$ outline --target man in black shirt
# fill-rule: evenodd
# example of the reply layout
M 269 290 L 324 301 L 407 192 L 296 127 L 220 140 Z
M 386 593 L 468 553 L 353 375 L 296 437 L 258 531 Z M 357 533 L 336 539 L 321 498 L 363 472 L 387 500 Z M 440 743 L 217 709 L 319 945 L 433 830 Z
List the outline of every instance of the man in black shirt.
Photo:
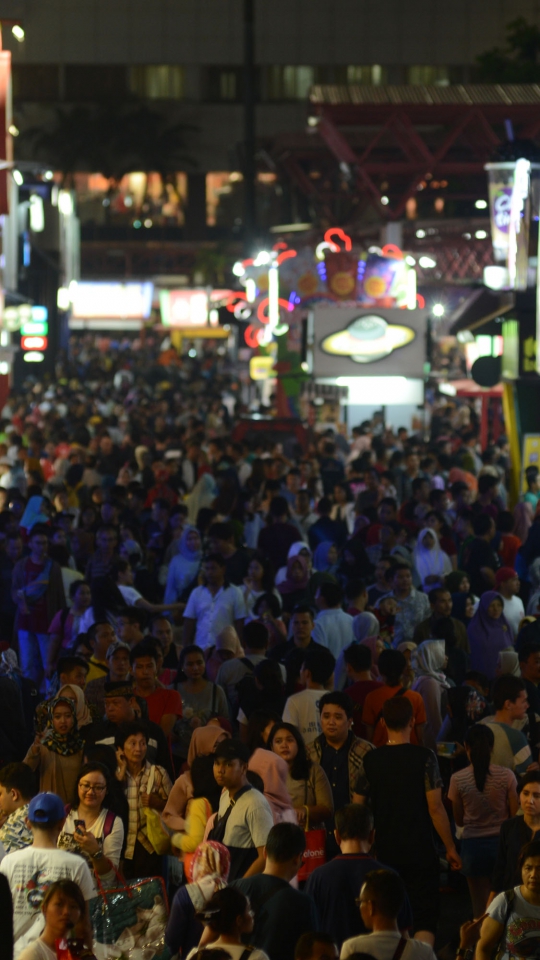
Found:
M 432 750 L 409 743 L 413 722 L 412 704 L 404 697 L 395 697 L 385 702 L 383 709 L 383 719 L 388 735 L 388 744 L 365 754 L 363 761 L 363 770 L 356 780 L 353 802 L 364 803 L 369 798 L 374 815 L 377 857 L 400 874 L 405 883 L 412 908 L 415 937 L 433 946 L 439 911 L 439 857 L 434 843 L 433 826 L 444 843 L 447 859 L 452 869 L 461 869 L 461 862 L 455 847 L 447 814 L 441 796 L 442 782 L 436 757 Z
M 308 650 L 318 649 L 321 645 L 312 640 L 311 635 L 314 625 L 313 611 L 308 604 L 298 604 L 294 609 L 291 621 L 292 639 L 278 644 L 269 651 L 268 655 L 270 659 L 276 660 L 285 666 L 287 673 L 286 693 L 289 695 L 295 692 L 300 675 L 301 668 Z
M 336 826 L 335 835 L 341 852 L 332 860 L 314 871 L 309 878 L 304 891 L 314 899 L 322 928 L 331 935 L 340 948 L 345 940 L 368 932 L 364 924 L 357 902 L 360 890 L 368 873 L 373 870 L 389 869 L 370 854 L 374 839 L 373 816 L 367 805 L 349 804 L 336 813 L 335 822 Z M 405 930 L 412 926 L 412 914 L 408 900 L 397 919 L 400 930 Z
M 270 830 L 265 848 L 266 860 L 264 873 L 234 881 L 233 885 L 248 897 L 255 915 L 253 932 L 249 936 L 250 944 L 265 952 L 271 960 L 294 960 L 295 945 L 300 936 L 307 932 L 318 928 L 318 919 L 315 905 L 311 897 L 291 887 L 290 882 L 296 875 L 301 866 L 306 843 L 304 830 L 295 824 L 283 822 L 275 825 Z
M 463 569 L 468 573 L 472 592 L 479 597 L 485 590 L 494 589 L 495 581 L 495 571 L 500 567 L 500 562 L 492 544 L 496 531 L 495 523 L 491 516 L 484 514 L 480 514 L 473 520 L 473 530 L 475 535 L 472 541 L 464 546 L 462 560 Z
M 226 580 L 235 585 L 242 586 L 247 573 L 250 561 L 250 557 L 246 549 L 236 549 L 233 527 L 231 523 L 223 522 L 212 523 L 208 532 L 209 544 L 209 550 L 213 553 L 219 553 L 225 561 L 225 568 Z

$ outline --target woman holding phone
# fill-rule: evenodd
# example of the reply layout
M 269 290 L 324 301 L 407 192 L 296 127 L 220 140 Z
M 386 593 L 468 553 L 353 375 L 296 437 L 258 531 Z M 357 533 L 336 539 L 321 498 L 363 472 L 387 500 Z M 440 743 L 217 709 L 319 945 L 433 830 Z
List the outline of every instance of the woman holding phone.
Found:
M 78 854 L 84 857 L 102 883 L 107 883 L 115 879 L 114 870 L 118 870 L 124 839 L 124 828 L 121 818 L 112 809 L 110 773 L 106 767 L 96 762 L 89 762 L 82 767 L 78 774 L 73 802 L 69 808 L 64 826 L 58 840 L 58 847 Z

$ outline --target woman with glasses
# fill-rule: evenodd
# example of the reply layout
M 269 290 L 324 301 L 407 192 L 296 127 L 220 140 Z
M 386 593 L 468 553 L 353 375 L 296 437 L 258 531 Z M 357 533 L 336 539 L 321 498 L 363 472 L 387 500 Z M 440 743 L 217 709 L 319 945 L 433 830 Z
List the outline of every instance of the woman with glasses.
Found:
M 91 866 L 103 884 L 114 880 L 114 869 L 118 869 L 124 841 L 124 828 L 121 818 L 112 809 L 110 773 L 104 765 L 96 762 L 90 762 L 83 765 L 78 775 L 72 804 L 69 807 L 63 829 L 58 840 L 58 847 L 83 856 Z

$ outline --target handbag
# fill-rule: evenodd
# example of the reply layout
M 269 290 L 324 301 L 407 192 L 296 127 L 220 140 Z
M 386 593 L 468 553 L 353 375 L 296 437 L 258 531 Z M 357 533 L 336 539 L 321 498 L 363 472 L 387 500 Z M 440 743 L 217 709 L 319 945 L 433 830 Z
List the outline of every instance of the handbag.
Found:
M 306 848 L 304 852 L 302 864 L 297 875 L 298 881 L 304 881 L 320 866 L 326 863 L 326 830 L 323 828 L 309 830 L 309 807 L 305 802 L 306 815 L 305 830 Z M 305 800 L 307 800 L 307 779 L 305 785 Z
M 144 810 L 146 821 L 146 834 L 152 846 L 157 854 L 162 855 L 168 853 L 170 846 L 170 837 L 162 825 L 161 818 L 159 812 L 147 806 Z M 155 765 L 152 766 L 147 785 L 147 793 L 151 794 L 155 776 Z
M 165 929 L 169 911 L 164 882 L 160 877 L 146 878 L 126 883 L 115 869 L 117 885 L 110 889 L 105 889 L 97 876 L 99 894 L 89 902 L 89 907 L 93 933 L 93 950 L 96 960 L 115 960 L 119 957 L 125 958 L 147 956 L 155 960 L 167 960 L 169 952 L 165 942 Z

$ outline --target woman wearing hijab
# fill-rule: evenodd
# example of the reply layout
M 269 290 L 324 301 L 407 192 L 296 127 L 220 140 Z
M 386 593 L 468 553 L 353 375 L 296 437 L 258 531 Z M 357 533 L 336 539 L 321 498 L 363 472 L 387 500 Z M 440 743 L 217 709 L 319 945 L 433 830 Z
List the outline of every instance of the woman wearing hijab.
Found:
M 440 547 L 439 541 L 436 531 L 431 528 L 424 528 L 418 535 L 417 543 L 413 555 L 413 562 L 421 581 L 422 586 L 425 592 L 437 587 L 444 585 L 444 578 L 452 572 L 452 565 L 449 557 Z
M 533 520 L 533 509 L 531 504 L 527 502 L 519 502 L 514 509 L 514 525 L 513 532 L 516 537 L 518 537 L 521 543 L 525 543 Z
M 174 831 L 182 831 L 185 827 L 185 820 L 184 816 L 189 799 L 193 796 L 193 786 L 190 773 L 188 768 L 174 783 L 161 816 L 168 828 Z M 194 728 L 189 748 L 187 762 L 189 767 L 196 757 L 212 755 L 218 743 L 230 737 L 230 733 L 222 728 L 217 720 L 213 719 L 203 727 Z
M 165 604 L 172 603 L 186 599 L 190 590 L 196 583 L 202 560 L 202 545 L 200 533 L 195 526 L 186 526 L 181 536 L 177 554 L 172 558 L 168 571 L 164 600 Z
M 299 603 L 308 601 L 308 586 L 310 577 L 308 560 L 300 554 L 289 559 L 287 563 L 287 577 L 277 586 L 282 599 L 284 613 L 291 613 L 295 606 Z
M 74 702 L 78 729 L 93 722 L 91 713 L 85 699 L 83 690 L 74 684 L 69 684 L 61 687 L 58 692 L 57 696 L 69 699 Z
M 206 674 L 208 679 L 215 682 L 220 668 L 225 661 L 240 658 L 244 656 L 244 651 L 235 628 L 231 625 L 224 628 L 216 639 L 215 646 L 208 651 L 209 655 L 206 660 Z
M 503 613 L 504 605 L 501 596 L 494 591 L 487 591 L 481 596 L 478 608 L 467 629 L 470 645 L 470 669 L 481 672 L 490 680 L 495 679 L 499 651 L 513 648 L 512 633 Z
M 303 541 L 297 541 L 292 544 L 288 552 L 287 558 L 288 562 L 291 559 L 300 555 L 306 559 L 310 575 L 312 571 L 312 567 L 313 555 L 311 550 L 307 543 Z M 277 586 L 287 578 L 287 564 L 279 569 L 275 579 L 275 585 Z
M 195 917 L 196 913 L 204 908 L 215 892 L 226 886 L 230 868 L 230 854 L 225 846 L 215 841 L 205 841 L 199 845 L 195 853 L 192 869 L 192 877 L 186 886 L 182 886 L 176 893 L 172 902 L 170 914 L 165 933 L 165 941 L 172 954 L 177 954 L 182 957 L 186 957 L 198 945 L 203 932 L 203 926 Z
M 20 522 L 20 526 L 28 533 L 36 523 L 49 524 L 49 517 L 46 512 L 45 507 L 45 499 L 41 496 L 34 496 L 29 499 Z
M 193 488 L 192 492 L 187 496 L 188 516 L 188 522 L 191 524 L 196 524 L 200 509 L 211 508 L 219 492 L 215 479 L 210 473 L 204 473 L 197 482 Z
M 59 696 L 50 702 L 48 712 L 48 722 L 44 735 L 38 733 L 23 762 L 33 770 L 39 770 L 39 792 L 53 792 L 60 796 L 66 805 L 70 803 L 75 791 L 79 770 L 82 764 L 84 742 L 79 733 L 74 700 L 65 696 Z
M 372 653 L 371 675 L 373 679 L 379 679 L 377 664 L 378 656 L 384 646 L 382 641 L 378 641 L 380 625 L 375 615 L 368 612 L 364 612 L 355 616 L 353 620 L 353 631 L 355 642 L 368 646 Z M 334 674 L 334 689 L 339 690 L 344 689 L 347 679 L 347 667 L 343 649 L 337 659 Z
M 282 822 L 298 823 L 297 816 L 293 806 L 292 800 L 287 788 L 288 766 L 285 760 L 270 750 L 257 748 L 251 757 L 248 764 L 248 769 L 258 774 L 262 779 L 264 786 L 264 794 L 271 808 L 274 819 L 274 824 Z
M 339 553 L 336 544 L 329 541 L 324 541 L 318 545 L 315 551 L 313 561 L 315 571 L 322 573 L 326 573 L 334 577 L 337 573 L 338 567 Z
M 499 653 L 498 657 L 497 672 L 497 676 L 506 675 L 514 676 L 521 679 L 521 673 L 518 653 L 514 650 L 506 650 Z
M 350 539 L 344 545 L 341 558 L 339 564 L 337 574 L 342 583 L 345 585 L 352 580 L 360 579 L 365 580 L 371 576 L 372 567 L 363 544 L 359 539 Z
M 431 749 L 436 750 L 437 737 L 447 711 L 447 697 L 446 692 L 450 686 L 443 669 L 446 664 L 445 644 L 443 640 L 427 640 L 420 644 L 412 657 L 412 665 L 416 678 L 412 686 L 412 690 L 420 693 L 424 702 L 426 713 L 426 723 L 423 734 L 423 745 Z

